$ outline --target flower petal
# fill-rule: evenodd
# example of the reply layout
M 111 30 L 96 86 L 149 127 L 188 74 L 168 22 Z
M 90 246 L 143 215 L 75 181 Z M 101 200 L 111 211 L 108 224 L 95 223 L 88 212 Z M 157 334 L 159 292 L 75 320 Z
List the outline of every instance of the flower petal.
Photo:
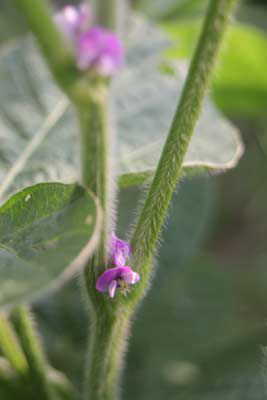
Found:
M 123 49 L 120 41 L 116 34 L 101 27 L 96 26 L 89 30 L 83 34 L 79 35 L 77 43 L 77 60 L 79 68 L 83 70 L 95 68 L 100 75 L 111 76 L 121 65 L 123 61 Z
M 113 233 L 112 236 L 113 254 L 113 258 L 114 262 L 117 267 L 125 266 L 127 259 L 131 254 L 131 247 L 129 243 L 120 239 Z
M 127 272 L 122 273 L 121 277 L 126 283 L 131 284 L 135 284 L 139 282 L 140 280 L 140 275 L 132 270 L 131 271 L 126 273 Z
M 118 286 L 118 284 L 116 280 L 113 280 L 110 284 L 108 288 L 109 296 L 112 298 L 114 298 L 117 286 Z
M 114 263 L 116 266 L 117 267 L 121 267 L 125 266 L 126 262 L 126 257 L 124 255 L 123 251 L 119 250 L 117 250 L 113 255 Z
M 92 20 L 92 16 L 90 7 L 86 4 L 82 4 L 77 7 L 69 5 L 66 6 L 60 11 L 55 15 L 54 19 L 57 25 L 60 30 L 67 38 L 73 42 L 75 42 L 78 34 L 85 31 L 90 27 Z
M 131 272 L 131 268 L 129 267 L 114 267 L 116 268 L 111 268 L 106 270 L 101 274 L 97 280 L 96 285 L 96 289 L 101 292 L 103 292 L 107 291 L 109 286 L 113 280 L 115 280 L 120 279 L 123 273 L 127 274 Z

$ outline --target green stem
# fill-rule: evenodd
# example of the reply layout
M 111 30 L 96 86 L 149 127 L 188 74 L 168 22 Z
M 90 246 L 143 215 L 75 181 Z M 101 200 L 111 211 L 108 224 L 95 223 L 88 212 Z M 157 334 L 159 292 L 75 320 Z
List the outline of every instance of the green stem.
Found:
M 95 5 L 95 11 L 98 24 L 99 24 L 108 28 L 115 31 L 117 27 L 118 23 L 117 19 L 118 17 L 119 4 L 121 0 L 96 0 Z
M 58 84 L 68 95 L 72 96 L 72 88 L 81 74 L 77 69 L 74 55 L 70 48 L 61 34 L 58 30 L 53 20 L 52 13 L 46 1 L 47 0 L 12 0 L 15 5 L 24 17 L 29 27 L 34 34 L 50 68 Z
M 95 322 L 92 326 L 92 331 L 90 336 L 91 340 L 89 345 L 90 353 L 89 365 L 87 370 L 88 374 L 86 381 L 85 399 L 94 400 L 114 400 L 118 398 L 118 391 L 123 358 L 126 345 L 126 341 L 128 336 L 129 320 L 129 316 L 125 308 L 117 310 L 114 314 L 108 310 L 103 308 L 97 314 Z
M 199 41 L 193 57 L 181 98 L 170 129 L 156 172 L 132 237 L 132 245 L 134 250 L 133 265 L 134 269 L 141 272 L 142 277 L 141 282 L 131 294 L 137 301 L 146 287 L 150 275 L 152 258 L 170 203 L 172 196 L 182 172 L 182 163 L 196 124 L 199 117 L 212 72 L 223 37 L 236 0 L 211 0 Z
M 13 313 L 15 325 L 18 332 L 19 336 L 28 364 L 29 368 L 30 380 L 35 390 L 36 396 L 41 400 L 50 400 L 52 397 L 52 393 L 48 384 L 46 371 L 47 367 L 46 361 L 41 350 L 41 346 L 37 337 L 33 323 L 30 315 L 28 309 L 24 306 L 18 306 Z
M 151 262 L 155 247 L 174 191 L 181 174 L 182 163 L 201 109 L 212 71 L 228 20 L 236 0 L 211 0 L 201 36 L 191 64 L 181 99 L 173 120 L 169 134 L 156 172 L 149 192 L 132 237 L 132 242 L 134 254 L 132 267 L 141 272 L 141 282 L 125 297 L 117 292 L 115 300 L 110 300 L 95 290 L 95 276 L 91 269 L 87 269 L 86 276 L 88 292 L 94 308 L 95 322 L 92 327 L 90 350 L 92 355 L 88 371 L 89 376 L 87 395 L 90 400 L 117 400 L 117 391 L 123 357 L 125 353 L 125 341 L 127 337 L 129 321 L 134 311 L 136 302 L 140 300 L 147 288 L 151 270 Z
M 94 89 L 91 89 L 89 95 L 80 103 L 76 104 L 77 111 L 80 123 L 81 133 L 82 170 L 82 181 L 85 187 L 88 187 L 91 191 L 95 193 L 99 200 L 102 211 L 102 229 L 100 242 L 96 261 L 100 268 L 104 268 L 106 263 L 106 244 L 108 229 L 107 211 L 109 200 L 109 167 L 107 151 L 108 147 L 108 126 L 107 103 L 108 89 L 105 83 L 100 83 Z
M 18 375 L 24 379 L 27 379 L 28 373 L 28 366 L 27 361 L 20 346 L 18 339 L 14 331 L 12 326 L 7 318 L 5 314 L 0 314 L 0 347 L 2 352 L 6 358 L 9 362 L 11 366 Z

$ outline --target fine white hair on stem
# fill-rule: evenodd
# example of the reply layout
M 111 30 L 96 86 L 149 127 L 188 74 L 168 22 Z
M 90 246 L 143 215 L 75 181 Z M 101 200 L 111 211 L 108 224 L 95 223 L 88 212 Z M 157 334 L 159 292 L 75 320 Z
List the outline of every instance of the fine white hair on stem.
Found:
M 116 110 L 114 102 L 112 100 L 111 96 L 109 96 L 108 101 L 107 129 L 108 131 L 107 145 L 108 149 L 107 154 L 108 181 L 108 199 L 107 222 L 107 249 L 107 255 L 109 251 L 109 243 L 112 233 L 115 229 L 117 217 L 117 208 L 118 204 L 117 195 L 117 181 L 118 175 L 116 159 L 117 161 L 117 131 Z
M 131 237 L 136 225 L 137 220 L 143 207 L 147 194 L 150 188 L 151 183 L 150 179 L 144 183 L 140 187 L 136 186 L 136 191 L 137 189 L 140 193 L 138 195 L 137 203 L 132 213 L 133 214 L 132 219 L 129 226 L 127 230 L 126 238 L 129 240 Z M 158 238 L 156 246 L 154 250 L 153 262 L 152 263 L 155 267 L 161 245 L 163 244 L 162 233 L 165 230 L 168 225 L 169 220 L 172 207 L 172 203 L 169 208 L 167 215 L 166 213 L 165 219 L 162 226 L 161 232 Z M 173 195 L 173 197 L 180 187 L 180 185 L 183 179 L 183 177 L 182 176 L 179 182 L 176 187 L 175 191 Z M 154 266 L 153 269 L 154 271 Z

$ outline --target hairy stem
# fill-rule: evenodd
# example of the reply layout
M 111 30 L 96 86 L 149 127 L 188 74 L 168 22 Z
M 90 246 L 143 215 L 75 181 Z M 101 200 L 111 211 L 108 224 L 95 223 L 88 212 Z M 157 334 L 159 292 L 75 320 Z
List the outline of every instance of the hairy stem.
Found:
M 210 4 L 203 28 L 201 36 L 192 61 L 181 99 L 174 117 L 164 149 L 150 189 L 132 237 L 132 243 L 134 252 L 133 263 L 133 268 L 141 272 L 141 282 L 125 297 L 118 292 L 116 299 L 110 300 L 95 291 L 95 276 L 91 269 L 87 269 L 86 277 L 88 292 L 94 308 L 95 322 L 92 329 L 90 350 L 92 355 L 88 373 L 86 399 L 93 400 L 116 400 L 118 396 L 118 386 L 125 349 L 125 341 L 127 337 L 128 325 L 135 308 L 136 303 L 141 299 L 148 285 L 152 258 L 169 205 L 178 180 L 181 175 L 181 167 L 195 126 L 200 113 L 205 94 L 209 83 L 212 71 L 228 20 L 236 0 L 210 0 Z
M 108 93 L 106 84 L 99 84 L 92 90 L 87 98 L 81 103 L 76 104 L 81 130 L 82 173 L 82 181 L 84 185 L 95 193 L 99 200 L 102 209 L 103 219 L 101 237 L 96 261 L 101 268 L 105 268 L 106 258 L 106 245 L 108 225 L 107 216 L 107 211 L 109 199 L 109 167 L 107 151 L 108 143 L 107 99 Z
M 43 53 L 53 75 L 60 87 L 71 97 L 74 84 L 76 83 L 81 74 L 77 69 L 74 55 L 64 38 L 58 30 L 53 20 L 52 12 L 46 0 L 11 0 L 21 13 L 30 29 L 34 34 Z
M 88 365 L 87 387 L 85 391 L 85 400 L 113 400 L 118 398 L 119 383 L 124 351 L 128 334 L 129 319 L 128 314 L 125 309 L 119 310 L 114 314 L 102 309 L 101 313 L 96 316 L 95 322 L 92 326 L 89 346 L 90 352 L 89 367 Z
M 48 400 L 52 399 L 52 393 L 47 380 L 47 375 L 46 371 L 47 367 L 45 358 L 44 358 L 38 338 L 34 328 L 32 319 L 27 308 L 24 306 L 18 306 L 15 310 L 13 315 L 15 324 L 17 329 L 24 353 L 28 363 L 29 369 L 30 380 L 31 382 L 37 397 L 41 400 Z
M 203 102 L 210 80 L 213 68 L 224 34 L 230 15 L 237 0 L 210 0 L 209 8 L 206 16 L 201 34 L 191 64 L 181 98 L 172 122 L 171 126 L 155 175 L 132 237 L 132 244 L 134 251 L 133 265 L 136 270 L 141 272 L 142 276 L 141 284 L 133 292 L 133 297 L 138 300 L 146 287 L 150 274 L 152 257 L 165 219 L 172 196 L 182 172 L 182 163 L 188 147 L 194 129 L 200 114 Z
M 108 159 L 108 141 L 107 104 L 108 90 L 107 86 L 97 85 L 94 90 L 90 90 L 90 95 L 81 103 L 76 104 L 78 114 L 81 128 L 82 150 L 82 178 L 83 184 L 95 193 L 99 200 L 102 210 L 103 219 L 101 236 L 97 254 L 89 262 L 84 271 L 85 281 L 91 305 L 91 311 L 90 316 L 92 329 L 90 334 L 89 357 L 89 363 L 86 367 L 85 386 L 85 398 L 94 399 L 109 399 L 112 383 L 116 380 L 107 377 L 113 375 L 109 372 L 117 371 L 109 366 L 110 362 L 113 364 L 115 358 L 119 358 L 118 354 L 114 357 L 109 357 L 113 352 L 113 343 L 120 334 L 120 329 L 112 312 L 107 308 L 102 296 L 97 293 L 95 287 L 96 278 L 106 267 L 107 258 L 108 214 L 110 210 L 110 188 L 109 181 L 110 175 Z M 107 378 L 102 382 L 103 375 Z

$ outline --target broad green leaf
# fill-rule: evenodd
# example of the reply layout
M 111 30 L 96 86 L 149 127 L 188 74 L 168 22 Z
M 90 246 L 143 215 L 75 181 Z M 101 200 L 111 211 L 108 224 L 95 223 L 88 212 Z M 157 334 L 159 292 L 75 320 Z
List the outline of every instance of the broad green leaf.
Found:
M 24 22 L 17 11 L 16 11 L 15 7 L 10 0 L 1 0 L 0 9 L 0 45 L 6 41 L 14 38 L 26 32 L 26 27 Z
M 267 63 L 267 36 L 261 31 L 248 25 L 236 24 L 230 27 L 227 34 L 221 56 L 214 74 L 212 89 L 213 97 L 217 105 L 225 112 L 232 114 L 256 115 L 261 114 L 265 115 L 267 102 L 267 77 L 266 73 Z M 174 59 L 187 59 L 191 57 L 200 30 L 201 22 L 192 21 L 178 22 L 164 25 L 171 38 L 175 40 L 178 45 L 167 51 L 167 55 Z
M 79 168 L 79 151 L 77 126 L 73 111 L 55 85 L 31 38 L 25 38 L 13 46 L 7 47 L 2 53 L 0 59 L 0 139 L 2 143 L 0 154 L 0 196 L 7 192 L 12 192 L 34 182 L 54 180 L 68 182 L 77 179 L 77 172 Z M 128 54 L 125 67 L 118 75 L 113 84 L 113 100 L 118 122 L 117 154 L 115 159 L 119 161 L 118 170 L 121 176 L 121 184 L 125 186 L 140 182 L 153 173 L 166 137 L 184 80 L 184 68 L 180 65 L 175 77 L 164 74 L 160 71 L 161 53 L 167 45 L 166 38 L 154 26 L 137 17 L 133 22 L 128 40 Z M 237 162 L 242 152 L 242 144 L 235 128 L 228 122 L 207 101 L 184 163 L 184 168 L 206 170 L 222 170 L 233 167 Z
M 59 183 L 45 183 L 29 187 L 11 197 L 0 209 L 0 306 L 11 304 L 37 294 L 54 282 L 57 277 L 59 283 L 73 274 L 89 256 L 95 247 L 98 235 L 99 225 L 99 214 L 95 200 L 86 190 L 77 185 L 66 185 Z

